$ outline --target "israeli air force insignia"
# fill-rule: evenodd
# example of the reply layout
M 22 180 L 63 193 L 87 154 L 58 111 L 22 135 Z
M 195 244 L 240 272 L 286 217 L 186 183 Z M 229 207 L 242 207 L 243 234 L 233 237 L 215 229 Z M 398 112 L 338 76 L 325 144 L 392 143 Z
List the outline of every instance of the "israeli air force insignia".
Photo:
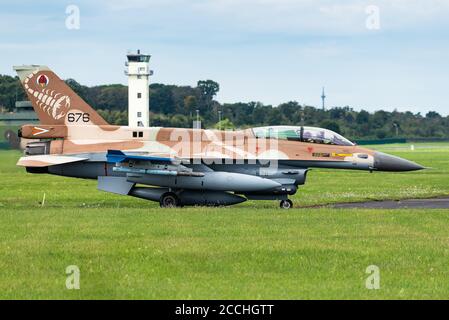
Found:
M 41 75 L 37 77 L 37 84 L 43 88 L 47 86 L 49 82 L 49 78 L 46 75 L 42 74 Z

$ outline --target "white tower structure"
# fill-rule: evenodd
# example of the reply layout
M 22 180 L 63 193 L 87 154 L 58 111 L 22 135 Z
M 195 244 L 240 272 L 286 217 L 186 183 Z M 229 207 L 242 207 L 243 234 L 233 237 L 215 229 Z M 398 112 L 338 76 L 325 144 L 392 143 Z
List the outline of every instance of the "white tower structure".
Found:
M 128 67 L 125 73 L 128 77 L 128 126 L 133 127 L 149 127 L 149 76 L 153 74 L 149 67 L 150 55 L 141 54 L 139 49 L 136 53 L 131 53 L 127 55 L 127 62 L 124 64 Z

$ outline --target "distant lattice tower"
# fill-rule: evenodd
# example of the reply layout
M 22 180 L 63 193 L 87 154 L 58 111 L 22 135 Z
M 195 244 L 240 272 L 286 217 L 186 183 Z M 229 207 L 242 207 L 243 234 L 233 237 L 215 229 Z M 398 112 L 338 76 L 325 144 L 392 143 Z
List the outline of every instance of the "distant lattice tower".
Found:
M 150 55 L 141 54 L 139 49 L 136 53 L 129 53 L 127 56 L 127 62 L 124 64 L 128 67 L 125 73 L 128 77 L 128 126 L 133 127 L 149 127 L 149 76 L 153 74 L 152 70 L 149 69 L 149 65 Z
M 324 86 L 322 89 L 322 93 L 321 97 L 322 101 L 322 109 L 325 110 L 325 100 L 326 98 Z

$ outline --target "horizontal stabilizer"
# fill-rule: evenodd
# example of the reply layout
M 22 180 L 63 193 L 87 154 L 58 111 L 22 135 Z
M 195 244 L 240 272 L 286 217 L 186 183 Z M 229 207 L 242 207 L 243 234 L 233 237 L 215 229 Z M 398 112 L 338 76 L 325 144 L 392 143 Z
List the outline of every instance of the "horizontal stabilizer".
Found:
M 108 150 L 107 155 L 107 161 L 110 163 L 116 163 L 125 162 L 130 160 L 134 160 L 147 161 L 155 163 L 171 163 L 175 162 L 175 159 L 170 158 L 166 157 L 146 156 L 136 155 L 128 155 L 119 150 Z
M 82 157 L 71 156 L 55 155 L 35 155 L 31 156 L 26 156 L 20 158 L 17 164 L 18 166 L 29 167 L 44 167 L 63 164 L 76 162 L 88 160 L 88 158 Z

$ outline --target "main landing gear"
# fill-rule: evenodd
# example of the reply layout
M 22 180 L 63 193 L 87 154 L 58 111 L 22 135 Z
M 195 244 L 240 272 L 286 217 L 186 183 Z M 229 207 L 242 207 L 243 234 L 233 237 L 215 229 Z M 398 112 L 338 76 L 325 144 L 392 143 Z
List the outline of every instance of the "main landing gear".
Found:
M 287 200 L 281 200 L 280 203 L 280 207 L 281 209 L 285 209 L 287 210 L 293 207 L 293 202 L 289 199 L 285 199 Z
M 179 207 L 180 205 L 180 201 L 178 197 L 175 193 L 171 192 L 165 192 L 160 198 L 160 207 L 163 208 L 172 208 Z
M 173 192 L 166 192 L 161 195 L 159 201 L 161 209 L 162 208 L 172 208 L 181 207 L 183 206 L 178 195 Z M 292 208 L 293 206 L 293 202 L 289 199 L 284 199 L 280 201 L 280 208 L 283 209 L 287 210 Z

